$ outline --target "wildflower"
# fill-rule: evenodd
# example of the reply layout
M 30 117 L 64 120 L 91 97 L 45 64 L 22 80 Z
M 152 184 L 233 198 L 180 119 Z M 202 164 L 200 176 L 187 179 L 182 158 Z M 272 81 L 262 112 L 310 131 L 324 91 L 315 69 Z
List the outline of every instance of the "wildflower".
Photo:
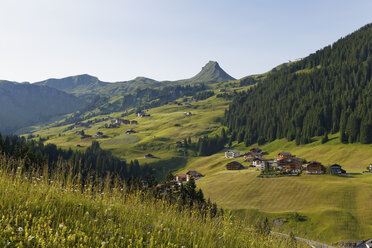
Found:
M 22 232 L 24 229 L 22 227 L 18 227 L 17 231 L 18 229 L 18 232 Z
M 148 245 L 150 241 L 151 240 L 147 240 Z
M 107 230 L 107 234 L 110 234 L 112 232 L 108 231 Z
M 101 244 L 103 246 L 107 244 L 109 242 L 102 241 Z
M 28 239 L 28 241 L 30 241 L 36 237 L 32 236 L 29 236 Z
M 63 228 L 63 226 L 65 225 L 61 224 L 60 223 L 59 228 Z

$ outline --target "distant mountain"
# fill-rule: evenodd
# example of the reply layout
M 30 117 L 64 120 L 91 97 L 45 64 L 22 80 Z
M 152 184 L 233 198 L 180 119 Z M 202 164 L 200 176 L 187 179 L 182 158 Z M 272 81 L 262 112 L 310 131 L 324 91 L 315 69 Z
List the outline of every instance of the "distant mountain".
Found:
M 141 89 L 152 88 L 156 88 L 161 87 L 166 85 L 166 83 L 157 81 L 149 78 L 143 77 L 138 77 L 132 80 L 113 83 L 111 83 L 100 89 L 99 94 L 101 95 L 112 96 L 116 96 L 134 92 L 135 91 Z
M 20 83 L 5 81 L 0 81 L 0 132 L 13 132 L 18 129 L 40 122 L 45 122 L 56 116 L 74 112 L 78 110 L 69 121 L 71 122 L 79 121 L 86 117 L 85 112 L 104 113 L 142 106 L 150 107 L 159 105 L 184 95 L 190 96 L 203 89 L 207 88 L 201 84 L 208 84 L 218 82 L 226 81 L 235 79 L 230 76 L 215 62 L 209 61 L 197 75 L 189 79 L 174 81 L 158 81 L 148 78 L 142 77 L 138 77 L 132 80 L 111 83 L 101 81 L 96 77 L 86 74 L 67 77 L 59 79 L 53 78 L 31 84 L 27 83 Z
M 0 132 L 5 133 L 10 133 L 15 131 L 18 129 L 40 122 L 47 121 L 56 116 L 73 112 L 77 110 L 84 102 L 76 97 L 53 88 L 26 83 L 21 83 L 6 81 L 0 81 Z
M 109 83 L 101 81 L 96 77 L 85 74 L 82 75 L 72 76 L 60 79 L 48 79 L 34 84 L 38 85 L 42 85 L 50 87 L 85 98 L 95 95 L 108 96 L 112 97 L 135 92 L 136 90 L 150 88 L 157 88 L 178 85 L 185 85 L 199 83 L 203 83 L 207 84 L 211 83 L 227 81 L 235 79 L 229 75 L 221 68 L 217 62 L 209 61 L 202 69 L 199 73 L 192 78 L 174 81 L 158 81 L 144 77 L 138 77 L 132 80 Z
M 91 76 L 87 74 L 72 76 L 60 79 L 56 79 L 54 78 L 39 82 L 35 83 L 35 85 L 41 85 L 46 86 L 60 90 L 69 93 L 76 95 L 83 95 L 87 94 L 98 93 L 100 89 L 110 84 L 109 83 L 100 81 L 97 77 Z
M 222 82 L 232 80 L 236 80 L 228 74 L 219 66 L 218 62 L 213 61 L 209 61 L 202 69 L 198 74 L 188 80 L 194 83 L 209 83 Z

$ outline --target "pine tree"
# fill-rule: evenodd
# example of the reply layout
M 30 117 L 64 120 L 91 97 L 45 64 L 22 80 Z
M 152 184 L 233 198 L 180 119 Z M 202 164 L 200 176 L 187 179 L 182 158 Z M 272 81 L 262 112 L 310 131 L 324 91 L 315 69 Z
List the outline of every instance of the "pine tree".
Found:
M 340 134 L 340 139 L 341 143 L 347 144 L 349 139 L 348 140 L 348 136 L 343 129 L 342 131 L 341 129 Z
M 328 142 L 329 138 L 328 139 L 328 135 L 326 132 L 323 138 L 322 137 L 321 143 L 323 144 L 327 142 Z
M 266 143 L 266 141 L 264 137 L 260 136 L 257 141 L 258 143 L 258 145 L 262 145 Z
M 360 142 L 363 144 L 368 144 L 372 143 L 372 124 L 367 121 L 368 120 L 363 120 L 361 124 L 360 133 Z
M 228 141 L 225 129 L 223 127 L 221 131 L 221 136 L 224 143 L 226 143 Z

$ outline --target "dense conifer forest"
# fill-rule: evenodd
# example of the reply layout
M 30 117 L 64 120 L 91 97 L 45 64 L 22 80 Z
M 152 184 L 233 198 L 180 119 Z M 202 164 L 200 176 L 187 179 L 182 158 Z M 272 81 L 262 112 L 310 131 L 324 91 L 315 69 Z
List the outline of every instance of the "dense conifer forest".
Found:
M 284 65 L 281 69 L 269 74 L 263 82 L 245 92 L 239 93 L 234 99 L 229 109 L 225 114 L 225 120 L 234 139 L 249 145 L 257 142 L 261 144 L 280 138 L 286 138 L 290 140 L 296 140 L 297 145 L 310 143 L 312 137 L 339 132 L 343 143 L 350 143 L 359 142 L 365 144 L 372 143 L 372 24 L 368 24 L 357 31 L 318 51 L 299 61 Z

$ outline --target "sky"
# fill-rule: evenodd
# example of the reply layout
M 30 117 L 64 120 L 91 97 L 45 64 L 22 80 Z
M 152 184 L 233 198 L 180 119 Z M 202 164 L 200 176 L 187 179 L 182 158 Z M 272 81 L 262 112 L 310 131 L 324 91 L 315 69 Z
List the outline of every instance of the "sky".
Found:
M 314 0 L 310 1 L 290 0 L 117 0 L 0 0 L 0 79 L 22 82 L 35 82 L 51 78 L 59 78 L 86 73 L 97 77 L 103 81 L 111 82 L 129 80 L 139 76 L 149 77 L 158 80 L 174 80 L 193 77 L 210 60 L 217 61 L 226 72 L 236 78 L 265 72 L 282 63 L 304 57 L 371 22 L 372 0 Z

